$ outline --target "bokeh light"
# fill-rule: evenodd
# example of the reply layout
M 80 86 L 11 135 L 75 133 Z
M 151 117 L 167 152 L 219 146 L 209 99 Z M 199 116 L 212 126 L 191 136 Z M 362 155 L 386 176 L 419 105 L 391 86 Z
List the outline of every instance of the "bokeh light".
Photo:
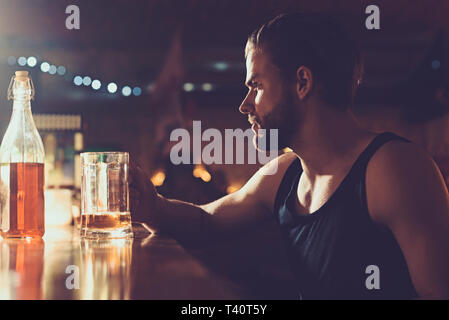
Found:
M 194 90 L 195 88 L 194 84 L 190 83 L 185 83 L 183 86 L 184 91 L 185 91 L 189 92 Z
M 125 96 L 130 96 L 132 91 L 130 87 L 128 86 L 126 86 L 122 88 L 122 94 Z
M 18 65 L 23 66 L 25 66 L 27 62 L 27 59 L 25 57 L 21 56 L 22 57 L 19 57 L 17 61 Z
M 208 83 L 204 83 L 202 86 L 203 91 L 211 91 L 213 88 L 212 84 Z
M 133 90 L 133 95 L 136 96 L 140 96 L 142 92 L 142 89 L 139 87 L 134 87 Z
M 90 86 L 92 82 L 92 80 L 89 76 L 85 76 L 83 79 L 83 84 L 86 86 Z
M 113 82 L 112 82 L 108 84 L 107 89 L 110 93 L 115 93 L 117 90 L 117 85 Z
M 34 57 L 32 56 L 27 59 L 27 63 L 29 67 L 35 67 L 37 63 L 37 59 Z
M 93 80 L 91 85 L 94 90 L 99 90 L 101 87 L 101 82 L 99 80 L 95 79 L 96 80 Z
M 59 66 L 57 69 L 57 73 L 62 76 L 63 75 L 66 73 L 66 68 L 63 66 Z
M 56 74 L 57 70 L 57 67 L 55 65 L 51 65 L 48 72 L 53 75 Z
M 80 76 L 75 76 L 74 80 L 74 84 L 78 86 L 80 86 L 83 82 L 83 78 Z
M 50 70 L 50 66 L 48 62 L 43 62 L 40 67 L 41 71 L 44 72 L 48 72 Z

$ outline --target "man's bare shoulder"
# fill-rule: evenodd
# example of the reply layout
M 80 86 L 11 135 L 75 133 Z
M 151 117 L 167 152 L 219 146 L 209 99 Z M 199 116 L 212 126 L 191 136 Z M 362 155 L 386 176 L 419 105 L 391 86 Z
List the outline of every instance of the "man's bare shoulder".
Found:
M 267 206 L 271 208 L 274 203 L 277 190 L 286 171 L 293 161 L 298 158 L 294 152 L 288 152 L 272 160 L 259 169 L 248 181 L 241 190 L 242 196 L 254 196 L 256 197 Z
M 438 168 L 435 163 L 427 152 L 419 146 L 413 143 L 409 143 L 395 140 L 384 144 L 373 156 L 369 162 L 367 168 L 367 179 L 375 181 L 389 181 L 393 178 L 385 173 L 387 173 L 394 176 L 402 174 L 405 172 L 411 174 L 403 177 L 403 183 L 414 181 L 424 173 L 431 171 L 438 171 Z
M 366 191 L 369 214 L 374 221 L 388 227 L 392 232 L 399 245 L 406 260 L 413 284 L 419 296 L 432 299 L 447 299 L 449 295 L 449 261 L 447 257 L 449 238 L 449 195 L 441 173 L 429 154 L 415 144 L 396 141 L 391 141 L 382 146 L 373 156 L 367 167 L 366 178 Z
M 430 202 L 436 199 L 443 199 L 447 191 L 443 178 L 437 166 L 429 154 L 416 144 L 399 141 L 390 141 L 381 147 L 373 156 L 368 164 L 366 172 L 366 182 L 367 197 L 370 213 L 374 220 L 382 221 L 389 220 L 394 217 L 389 216 L 393 212 L 400 212 L 405 210 L 395 210 L 413 203 L 416 205 L 417 201 Z

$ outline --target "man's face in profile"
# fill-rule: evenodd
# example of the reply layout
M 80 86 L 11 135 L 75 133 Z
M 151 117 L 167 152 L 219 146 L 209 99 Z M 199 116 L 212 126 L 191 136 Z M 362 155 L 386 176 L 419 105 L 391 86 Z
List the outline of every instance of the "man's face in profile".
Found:
M 256 148 L 261 150 L 261 146 L 258 145 L 257 136 L 260 139 L 266 138 L 265 135 L 269 136 L 269 129 L 278 129 L 278 138 L 279 150 L 290 145 L 292 137 L 296 129 L 297 115 L 294 92 L 291 85 L 290 88 L 282 78 L 278 68 L 270 61 L 268 55 L 259 50 L 251 49 L 247 53 L 246 64 L 247 74 L 245 83 L 249 90 L 239 109 L 243 114 L 248 114 L 248 120 L 252 125 L 252 129 L 255 134 L 253 142 Z M 269 141 L 267 138 L 265 150 L 269 148 Z M 259 129 L 266 129 L 265 133 Z

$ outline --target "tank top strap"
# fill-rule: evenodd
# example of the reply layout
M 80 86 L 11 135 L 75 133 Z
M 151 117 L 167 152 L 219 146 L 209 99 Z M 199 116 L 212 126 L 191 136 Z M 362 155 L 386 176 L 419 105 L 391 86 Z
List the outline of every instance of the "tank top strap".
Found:
M 286 171 L 283 177 L 277 192 L 275 200 L 274 208 L 274 212 L 276 212 L 287 198 L 288 195 L 295 184 L 298 178 L 298 177 L 302 170 L 301 164 L 299 158 L 295 158 L 289 166 Z
M 391 132 L 384 132 L 379 134 L 374 138 L 360 155 L 354 164 L 354 167 L 358 167 L 360 170 L 361 168 L 364 174 L 368 163 L 371 158 L 381 146 L 388 142 L 395 140 L 398 140 L 409 143 L 412 141 L 406 139 Z
M 411 142 L 411 141 L 395 134 L 391 132 L 384 132 L 377 135 L 369 144 L 359 156 L 353 165 L 345 180 L 358 179 L 365 176 L 366 167 L 370 159 L 381 146 L 390 141 L 397 140 L 405 142 Z M 283 177 L 275 198 L 274 211 L 275 212 L 283 205 L 292 189 L 296 183 L 302 170 L 301 164 L 299 158 L 297 158 L 290 164 Z
M 406 143 L 410 143 L 411 141 L 407 139 L 397 135 L 391 132 L 383 132 L 375 137 L 371 142 L 360 155 L 354 164 L 353 168 L 352 173 L 348 178 L 353 186 L 356 185 L 357 187 L 357 200 L 359 204 L 363 209 L 363 210 L 369 218 L 366 194 L 366 174 L 367 166 L 369 162 L 372 157 L 380 147 L 382 147 L 385 143 L 396 140 L 402 141 Z

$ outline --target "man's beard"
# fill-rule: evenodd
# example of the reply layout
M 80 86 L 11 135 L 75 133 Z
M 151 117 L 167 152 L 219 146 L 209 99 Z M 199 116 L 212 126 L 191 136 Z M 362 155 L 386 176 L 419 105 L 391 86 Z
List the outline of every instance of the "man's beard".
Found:
M 291 92 L 285 90 L 282 100 L 272 109 L 273 110 L 262 119 L 257 117 L 257 122 L 259 126 L 258 130 L 265 129 L 264 133 L 255 134 L 253 142 L 257 150 L 262 151 L 275 151 L 283 149 L 291 145 L 298 119 L 297 118 L 297 111 L 295 107 L 295 98 Z M 269 131 L 273 129 L 277 129 L 277 144 L 273 144 L 270 140 L 271 133 Z M 265 143 L 261 142 L 265 139 Z

